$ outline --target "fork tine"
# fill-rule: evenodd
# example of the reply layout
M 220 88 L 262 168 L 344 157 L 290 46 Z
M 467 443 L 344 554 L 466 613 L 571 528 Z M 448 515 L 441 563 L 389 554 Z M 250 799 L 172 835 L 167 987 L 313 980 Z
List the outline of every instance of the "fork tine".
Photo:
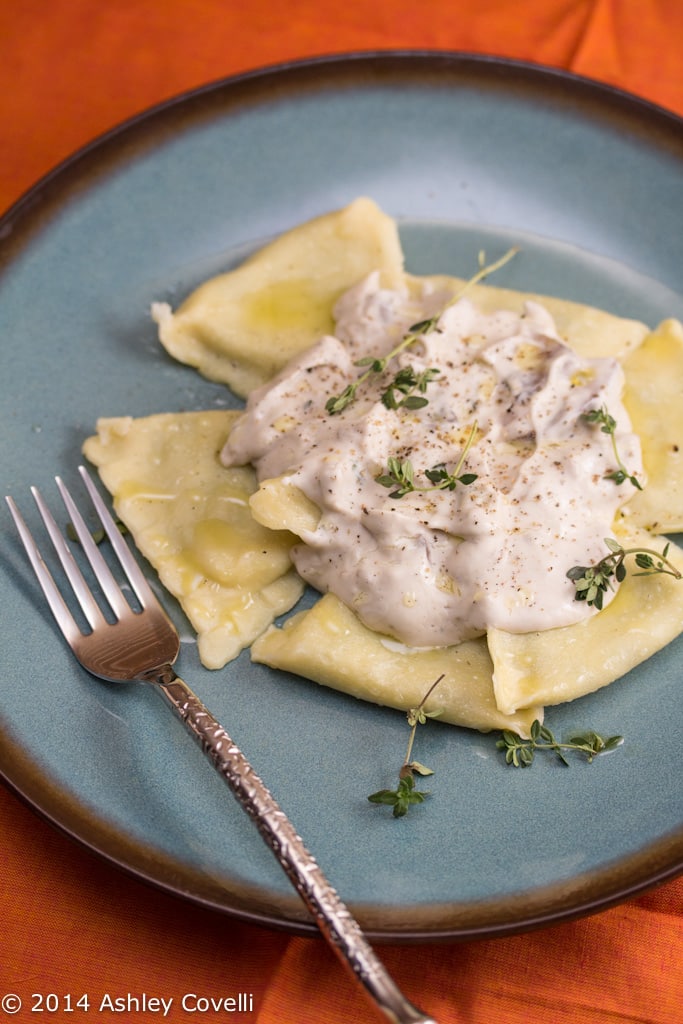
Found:
M 121 618 L 130 612 L 130 607 L 121 592 L 120 588 L 92 536 L 69 491 L 61 478 L 56 476 L 57 485 L 74 527 L 81 547 L 110 606 L 117 618 Z M 62 545 L 68 551 L 67 545 Z M 69 572 L 65 564 L 65 571 Z
M 63 598 L 18 508 L 10 496 L 6 496 L 6 501 L 18 532 L 30 562 L 51 610 L 60 628 L 68 643 L 72 644 L 78 640 L 82 634 Z
M 79 471 L 87 490 L 114 551 L 142 607 L 160 604 L 128 546 L 94 484 L 85 466 L 79 466 Z
M 38 489 L 32 486 L 31 492 L 40 513 L 57 555 L 80 606 L 92 630 L 103 623 L 104 619 L 100 609 L 93 597 L 91 592 L 72 553 L 63 536 L 50 510 Z

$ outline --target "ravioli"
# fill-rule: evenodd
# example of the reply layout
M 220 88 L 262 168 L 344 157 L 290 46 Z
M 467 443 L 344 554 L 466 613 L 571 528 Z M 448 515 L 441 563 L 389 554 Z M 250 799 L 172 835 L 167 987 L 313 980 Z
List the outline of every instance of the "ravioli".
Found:
M 426 705 L 426 711 L 438 710 L 441 721 L 484 732 L 496 729 L 509 729 L 527 737 L 534 719 L 543 720 L 542 706 L 530 706 L 510 714 L 503 713 L 497 706 L 492 681 L 492 664 L 484 637 L 447 648 L 409 649 L 365 627 L 353 613 L 332 594 L 326 594 L 311 609 L 296 614 L 281 628 L 271 627 L 252 646 L 252 660 L 300 675 L 363 700 L 405 711 L 419 705 L 433 682 L 443 675 L 443 679 Z
M 200 659 L 210 669 L 221 668 L 255 640 L 277 616 L 290 610 L 302 594 L 303 584 L 292 569 L 288 552 L 294 537 L 287 532 L 267 530 L 250 515 L 248 501 L 256 486 L 252 468 L 225 469 L 218 460 L 218 452 L 239 413 L 219 410 L 207 412 L 171 413 L 136 419 L 125 417 L 99 420 L 96 435 L 86 440 L 82 451 L 98 469 L 102 481 L 112 495 L 116 513 L 134 536 L 137 547 L 157 572 L 161 583 L 180 603 L 197 634 Z
M 647 486 L 632 497 L 628 507 L 630 521 L 658 534 L 683 531 L 683 326 L 676 320 L 668 319 L 646 337 L 643 343 L 624 360 L 625 383 L 624 402 L 635 430 L 642 440 Z
M 447 275 L 433 275 L 428 278 L 435 288 L 449 295 L 466 288 L 468 295 L 482 312 L 492 313 L 502 309 L 521 314 L 527 302 L 535 302 L 543 306 L 551 314 L 561 336 L 579 355 L 593 357 L 611 357 L 622 360 L 641 345 L 649 332 L 648 326 L 637 320 L 619 317 L 606 311 L 590 306 L 544 294 L 511 290 L 488 283 L 468 285 L 467 280 Z M 406 279 L 409 285 L 419 286 L 423 278 L 407 274 Z
M 206 667 L 218 668 L 249 645 L 254 660 L 376 703 L 404 709 L 418 704 L 435 678 L 445 675 L 431 702 L 440 708 L 445 721 L 476 729 L 508 728 L 526 735 L 534 718 L 542 718 L 544 705 L 573 699 L 612 682 L 676 636 L 683 621 L 683 586 L 669 577 L 627 577 L 613 602 L 584 622 L 545 632 L 512 634 L 497 630 L 449 648 L 409 649 L 363 626 L 353 611 L 329 594 L 278 628 L 273 620 L 293 607 L 304 588 L 291 567 L 289 551 L 297 538 L 315 529 L 321 510 L 283 476 L 257 483 L 251 468 L 225 469 L 216 458 L 239 413 L 214 412 L 103 420 L 83 448 L 114 497 L 115 508 L 167 588 L 179 599 L 198 634 L 199 652 Z M 244 396 L 274 377 L 286 363 L 335 328 L 332 309 L 339 295 L 375 270 L 386 287 L 428 287 L 447 298 L 465 284 L 445 274 L 426 279 L 405 273 L 396 223 L 367 198 L 292 229 L 258 252 L 241 267 L 203 283 L 175 312 L 162 302 L 153 308 L 161 342 L 171 355 Z M 627 505 L 614 529 L 660 551 L 665 542 L 658 534 L 683 528 L 683 484 L 679 448 L 683 427 L 683 327 L 670 319 L 651 332 L 647 325 L 573 302 L 479 284 L 467 292 L 482 310 L 521 310 L 528 299 L 542 303 L 553 316 L 563 340 L 579 354 L 619 359 L 625 374 L 624 402 L 642 445 L 647 484 Z M 588 665 L 585 675 L 577 679 L 574 665 Z M 676 548 L 673 561 L 683 566 L 683 554 Z
M 611 602 L 598 613 L 572 626 L 527 634 L 513 634 L 499 630 L 488 630 L 487 641 L 493 664 L 493 680 L 497 706 L 503 713 L 512 714 L 533 704 L 553 705 L 577 699 L 614 682 L 676 638 L 681 632 L 683 620 L 683 584 L 670 575 L 639 576 L 637 572 L 628 574 Z M 653 536 L 645 531 L 630 528 L 627 532 L 615 531 L 615 536 L 624 547 L 651 547 Z M 671 543 L 667 558 L 683 572 L 683 550 Z M 659 537 L 657 550 L 661 551 L 667 542 Z
M 290 358 L 312 345 L 319 337 L 333 329 L 332 309 L 339 295 L 373 270 L 380 270 L 387 286 L 400 283 L 404 261 L 396 224 L 370 200 L 361 198 L 339 211 L 316 218 L 284 234 L 233 271 L 214 277 L 194 291 L 174 314 L 167 304 L 157 303 L 152 307 L 162 344 L 174 358 L 197 368 L 205 377 L 227 384 L 240 397 L 272 377 Z

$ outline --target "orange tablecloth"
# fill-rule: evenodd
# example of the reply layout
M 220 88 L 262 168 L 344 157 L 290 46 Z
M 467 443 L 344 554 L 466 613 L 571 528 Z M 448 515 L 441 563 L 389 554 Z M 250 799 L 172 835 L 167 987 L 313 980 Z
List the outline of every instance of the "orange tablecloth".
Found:
M 683 7 L 678 0 L 487 0 L 467 4 L 460 0 L 289 0 L 285 2 L 218 0 L 20 0 L 0 0 L 0 209 L 4 209 L 51 166 L 96 135 L 151 104 L 214 79 L 270 63 L 333 52 L 399 48 L 471 50 L 558 66 L 623 87 L 683 115 L 683 77 L 680 70 Z M 25 1004 L 13 1019 L 86 1020 L 144 1021 L 160 1013 L 99 1011 L 103 997 L 152 996 L 175 1000 L 167 1019 L 177 1024 L 207 1017 L 264 1024 L 352 1024 L 377 1018 L 323 943 L 245 926 L 186 904 L 129 879 L 53 831 L 0 787 L 0 997 L 14 992 Z M 683 1013 L 683 878 L 598 915 L 523 936 L 448 946 L 383 947 L 380 954 L 410 997 L 444 1024 L 506 1022 L 682 1024 Z M 183 1011 L 179 1004 L 185 992 L 216 997 L 250 993 L 254 1006 L 241 1013 Z M 59 1010 L 43 1001 L 41 1018 L 35 993 L 58 996 Z M 91 998 L 88 1012 L 76 1003 L 85 993 Z M 11 1004 L 0 1004 L 0 1019 L 10 1016 Z

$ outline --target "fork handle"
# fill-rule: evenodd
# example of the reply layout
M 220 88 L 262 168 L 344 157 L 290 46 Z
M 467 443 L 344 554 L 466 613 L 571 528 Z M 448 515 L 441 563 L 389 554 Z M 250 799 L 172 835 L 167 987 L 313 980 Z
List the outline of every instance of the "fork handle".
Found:
M 376 1005 L 393 1024 L 437 1024 L 434 1020 L 415 1007 L 404 997 L 364 936 L 358 924 L 327 879 L 289 820 L 243 754 L 220 724 L 191 690 L 171 669 L 167 668 L 155 681 L 156 688 L 183 722 L 257 827 L 311 913 L 324 936 L 339 958 L 363 986 Z

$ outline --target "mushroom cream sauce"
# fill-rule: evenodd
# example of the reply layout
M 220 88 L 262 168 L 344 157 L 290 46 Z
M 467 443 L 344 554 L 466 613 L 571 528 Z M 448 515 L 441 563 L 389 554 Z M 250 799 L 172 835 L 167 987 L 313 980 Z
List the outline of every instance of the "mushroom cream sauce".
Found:
M 635 491 L 629 481 L 619 485 L 605 475 L 617 468 L 611 437 L 583 415 L 604 406 L 616 421 L 615 444 L 630 474 L 642 474 L 640 447 L 621 400 L 623 374 L 616 360 L 579 358 L 559 337 L 552 316 L 539 304 L 528 301 L 522 315 L 504 310 L 485 315 L 465 296 L 449 305 L 449 296 L 427 279 L 401 290 L 383 290 L 375 273 L 342 296 L 335 308 L 336 336 L 327 336 L 287 365 L 274 380 L 253 392 L 221 455 L 225 465 L 254 464 L 260 481 L 281 476 L 301 490 L 322 512 L 316 530 L 304 531 L 291 556 L 301 577 L 322 592 L 331 591 L 369 627 L 412 647 L 448 646 L 483 633 L 490 627 L 524 633 L 568 625 L 595 613 L 585 602 L 578 602 L 566 571 L 574 565 L 590 565 L 604 556 L 616 513 Z M 389 457 L 412 462 L 416 487 L 433 487 L 424 472 L 442 464 L 453 473 L 476 424 L 475 436 L 458 473 L 476 474 L 475 481 L 448 489 L 415 490 L 398 499 L 375 478 L 386 473 Z M 343 412 L 330 415 L 325 404 L 365 372 L 356 361 L 388 354 L 414 324 L 440 314 L 437 325 L 391 360 L 383 373 L 371 373 Z M 400 368 L 410 366 L 416 374 L 438 368 L 423 396 L 429 401 L 422 409 L 388 409 L 380 398 Z

